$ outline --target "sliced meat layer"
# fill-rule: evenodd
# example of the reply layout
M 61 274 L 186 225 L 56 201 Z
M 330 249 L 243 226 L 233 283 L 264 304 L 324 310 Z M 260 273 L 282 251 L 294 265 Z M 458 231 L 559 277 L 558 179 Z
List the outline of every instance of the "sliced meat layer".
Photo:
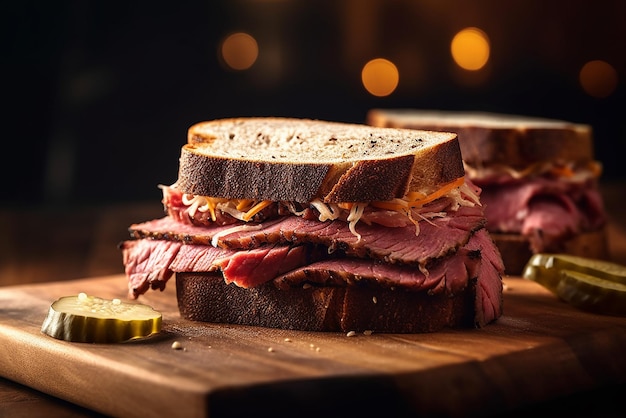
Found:
M 560 243 L 580 233 L 596 230 L 604 225 L 606 221 L 605 213 L 601 196 L 594 182 L 568 182 L 545 178 L 535 178 L 531 180 L 505 183 L 482 184 L 481 201 L 485 208 L 485 216 L 487 220 L 487 229 L 492 232 L 519 233 L 529 238 L 532 246 L 536 252 L 559 250 Z
M 186 245 L 180 242 L 148 239 L 125 241 L 122 245 L 127 274 L 129 278 L 129 295 L 134 298 L 150 289 L 164 289 L 167 281 L 176 272 L 208 272 L 221 270 L 225 281 L 245 288 L 258 286 L 270 280 L 279 288 L 302 286 L 308 284 L 328 286 L 375 286 L 413 291 L 427 291 L 431 294 L 444 294 L 453 295 L 462 291 L 472 282 L 476 281 L 476 307 L 478 324 L 488 323 L 500 316 L 502 312 L 502 287 L 501 278 L 504 268 L 496 246 L 484 228 L 471 235 L 469 242 L 453 254 L 438 259 L 426 270 L 410 265 L 392 264 L 370 259 L 344 258 L 323 259 L 329 256 L 326 251 L 306 246 L 291 247 L 286 245 L 267 246 L 248 250 L 231 250 L 204 245 Z
M 297 286 L 301 286 L 306 283 L 324 286 L 343 286 L 348 285 L 365 286 L 372 285 L 387 288 L 401 289 L 405 291 L 422 291 L 427 290 L 433 294 L 445 292 L 452 295 L 463 290 L 467 287 L 470 278 L 477 269 L 477 265 L 480 261 L 480 257 L 461 248 L 457 254 L 444 258 L 428 271 L 423 271 L 413 266 L 405 266 L 376 262 L 367 259 L 347 258 L 332 259 L 318 262 L 298 268 L 274 279 L 276 286 L 282 289 Z
M 209 244 L 213 241 L 218 246 L 232 250 L 257 248 L 264 245 L 281 243 L 288 244 L 312 244 L 325 246 L 331 251 L 342 251 L 349 256 L 361 258 L 372 258 L 392 263 L 414 264 L 425 265 L 431 260 L 452 253 L 462 246 L 466 244 L 473 232 L 483 227 L 485 221 L 481 207 L 463 207 L 447 216 L 419 222 L 419 237 L 416 239 L 416 229 L 414 225 L 396 228 L 389 228 L 378 225 L 356 224 L 357 232 L 361 235 L 360 239 L 351 232 L 347 223 L 340 221 L 321 222 L 301 218 L 297 216 L 287 216 L 258 224 L 239 224 L 232 226 L 201 227 L 181 224 L 168 217 L 130 226 L 130 233 L 135 238 L 147 238 L 166 239 L 198 244 Z
M 120 244 L 123 256 L 123 261 L 125 268 L 125 273 L 128 278 L 129 296 L 135 298 L 139 295 L 144 293 L 150 289 L 155 289 L 164 290 L 165 284 L 173 274 L 173 272 L 170 267 L 183 244 L 179 242 L 156 240 L 133 240 L 131 241 L 125 241 Z
M 501 278 L 504 273 L 504 265 L 498 249 L 487 230 L 483 229 L 476 232 L 472 237 L 465 248 L 471 251 L 479 251 L 481 258 L 481 262 L 478 268 L 477 275 L 476 304 L 477 322 L 479 325 L 489 323 L 501 316 L 503 311 L 503 286 Z
M 243 288 L 255 287 L 268 281 L 279 275 L 328 256 L 325 250 L 302 245 L 293 247 L 284 245 L 278 245 L 246 250 L 236 251 L 234 255 L 220 260 L 217 264 L 222 271 L 226 283 L 234 283 Z M 173 271 L 198 271 L 196 270 L 178 270 Z
M 311 284 L 325 286 L 342 286 L 346 285 L 365 286 L 371 285 L 410 291 L 422 291 L 427 290 L 429 294 L 442 294 L 453 295 L 465 289 L 474 280 L 476 284 L 476 325 L 481 326 L 491 322 L 501 316 L 503 311 L 502 282 L 501 278 L 504 271 L 504 266 L 497 248 L 487 231 L 483 229 L 473 234 L 467 245 L 460 249 L 457 254 L 439 260 L 426 274 L 416 268 L 380 263 L 355 258 L 326 260 L 302 267 L 274 279 L 274 284 L 279 288 L 283 289 Z
M 143 239 L 126 241 L 121 244 L 126 275 L 129 279 L 129 295 L 134 298 L 150 289 L 163 290 L 167 282 L 175 272 L 191 271 L 198 272 L 208 272 L 220 270 L 227 283 L 233 282 L 242 288 L 253 287 L 271 280 L 278 275 L 328 256 L 327 252 L 323 249 L 300 246 L 291 247 L 284 245 L 269 246 L 248 250 L 235 251 L 204 245 L 186 245 L 180 242 L 160 240 Z

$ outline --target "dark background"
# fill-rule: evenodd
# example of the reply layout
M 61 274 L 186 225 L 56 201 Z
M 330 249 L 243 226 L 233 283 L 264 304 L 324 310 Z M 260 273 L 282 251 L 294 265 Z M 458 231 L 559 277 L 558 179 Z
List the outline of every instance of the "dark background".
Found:
M 604 163 L 603 181 L 626 178 L 622 168 L 626 153 L 626 116 L 623 109 L 626 73 L 626 1 L 509 1 L 363 0 L 337 1 L 314 0 L 146 1 L 34 1 L 4 2 L 1 8 L 3 88 L 2 203 L 6 206 L 58 206 L 161 199 L 157 185 L 175 182 L 180 147 L 186 140 L 186 128 L 199 121 L 223 117 L 250 116 L 293 116 L 363 123 L 367 110 L 373 107 L 406 107 L 485 110 L 557 118 L 593 125 L 596 142 L 596 157 Z M 491 37 L 491 61 L 482 75 L 469 77 L 453 65 L 448 46 L 455 32 L 467 26 L 478 26 Z M 243 30 L 258 39 L 260 54 L 257 63 L 247 71 L 226 70 L 218 56 L 219 44 L 226 34 Z M 380 98 L 369 95 L 361 85 L 360 70 L 368 59 L 385 56 L 400 68 L 400 85 L 391 96 Z M 578 84 L 578 71 L 587 60 L 604 59 L 618 71 L 618 86 L 610 96 L 600 99 L 588 96 Z M 269 65 L 265 54 L 271 52 L 277 65 Z

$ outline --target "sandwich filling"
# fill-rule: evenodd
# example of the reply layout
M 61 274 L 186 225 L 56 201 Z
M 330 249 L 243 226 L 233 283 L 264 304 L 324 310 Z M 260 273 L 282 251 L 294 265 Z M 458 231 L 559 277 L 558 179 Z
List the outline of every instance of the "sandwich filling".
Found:
M 462 177 L 443 186 L 433 193 L 427 194 L 415 191 L 407 193 L 403 198 L 398 198 L 388 201 L 328 203 L 318 198 L 306 204 L 291 202 L 258 201 L 247 199 L 232 199 L 202 196 L 184 193 L 178 190 L 175 184 L 171 186 L 160 186 L 163 193 L 163 202 L 168 213 L 181 221 L 197 225 L 225 224 L 240 221 L 248 223 L 262 221 L 272 217 L 288 214 L 309 218 L 316 217 L 320 222 L 342 220 L 348 223 L 351 232 L 359 239 L 361 239 L 356 227 L 359 221 L 369 225 L 373 223 L 391 227 L 415 226 L 415 235 L 419 235 L 420 230 L 419 221 L 447 216 L 441 205 L 428 205 L 445 197 L 445 210 L 456 210 L 460 207 L 479 205 L 479 191 L 475 189 Z
M 177 272 L 191 272 L 221 275 L 226 283 L 243 288 L 253 288 L 269 283 L 280 289 L 320 286 L 372 286 L 376 288 L 426 292 L 431 295 L 445 295 L 452 297 L 475 285 L 477 325 L 483 325 L 497 319 L 502 313 L 502 287 L 501 278 L 504 268 L 499 252 L 486 231 L 483 209 L 479 203 L 480 189 L 467 180 L 461 179 L 443 187 L 435 194 L 421 196 L 413 194 L 387 202 L 329 204 L 318 201 L 301 204 L 290 202 L 258 202 L 185 195 L 174 187 L 162 186 L 167 217 L 133 225 L 129 229 L 132 239 L 121 243 L 131 299 L 151 289 L 164 289 L 168 280 Z
M 473 180 L 477 182 L 485 181 L 494 182 L 505 182 L 514 179 L 527 179 L 540 176 L 557 179 L 561 181 L 580 182 L 584 182 L 593 179 L 598 179 L 602 171 L 602 165 L 597 161 L 592 160 L 584 163 L 568 162 L 543 161 L 534 163 L 522 168 L 514 168 L 505 164 L 490 164 L 486 166 L 475 166 L 464 162 L 464 168 L 467 175 Z
M 585 232 L 596 231 L 603 227 L 606 221 L 602 198 L 597 186 L 597 182 L 602 170 L 601 164 L 595 160 L 582 163 L 539 162 L 518 170 L 502 165 L 493 165 L 477 168 L 465 164 L 467 175 L 482 189 L 481 200 L 485 207 L 485 215 L 488 221 L 487 228 L 492 233 L 518 234 L 527 238 L 532 252 L 562 252 L 566 241 Z

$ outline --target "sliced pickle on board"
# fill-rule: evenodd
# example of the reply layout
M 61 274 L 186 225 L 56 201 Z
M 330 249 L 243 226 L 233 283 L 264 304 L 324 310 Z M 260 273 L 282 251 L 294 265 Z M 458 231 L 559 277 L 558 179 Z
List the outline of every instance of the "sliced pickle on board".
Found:
M 124 302 L 118 299 L 106 299 L 81 293 L 77 295 L 63 297 L 53 302 L 42 325 L 41 332 L 57 339 L 74 342 L 99 343 L 118 343 L 138 339 L 146 338 L 160 332 L 162 323 L 162 314 L 146 304 Z
M 617 263 L 603 260 L 565 254 L 538 253 L 533 255 L 527 263 L 526 267 L 533 266 L 541 267 L 552 271 L 553 272 L 566 269 L 585 273 L 612 281 L 620 282 L 626 284 L 626 267 Z
M 545 267 L 541 266 L 527 264 L 524 269 L 522 275 L 523 278 L 534 281 L 542 285 L 542 286 L 555 293 L 560 279 L 560 270 L 556 269 L 549 269 Z
M 626 266 L 612 262 L 578 256 L 562 254 L 549 254 L 542 253 L 533 255 L 526 265 L 522 275 L 526 279 L 537 282 L 573 306 L 590 312 L 613 315 L 626 316 Z
M 568 270 L 564 270 L 560 273 L 562 277 L 557 288 L 557 294 L 561 299 L 574 306 L 580 309 L 596 313 L 618 316 L 626 316 L 626 286 L 625 284 L 607 280 L 587 274 L 575 271 Z

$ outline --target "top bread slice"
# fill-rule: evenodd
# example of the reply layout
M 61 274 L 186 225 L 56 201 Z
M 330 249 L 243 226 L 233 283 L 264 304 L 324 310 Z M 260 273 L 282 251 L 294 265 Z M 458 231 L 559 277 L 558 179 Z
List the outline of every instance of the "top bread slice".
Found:
M 184 193 L 222 198 L 306 202 L 318 198 L 328 203 L 381 201 L 404 197 L 409 190 L 430 193 L 465 175 L 456 133 L 371 127 L 367 125 L 306 119 L 270 117 L 254 117 L 212 120 L 195 124 L 188 130 L 188 143 L 182 147 L 176 187 Z
M 428 110 L 415 109 L 371 109 L 366 116 L 367 124 L 378 127 L 385 127 L 419 129 L 454 132 L 458 134 L 464 162 L 472 166 L 478 167 L 504 163 L 509 167 L 522 169 L 536 163 L 548 162 L 577 163 L 582 164 L 594 160 L 592 127 L 587 125 L 552 119 L 484 112 Z

